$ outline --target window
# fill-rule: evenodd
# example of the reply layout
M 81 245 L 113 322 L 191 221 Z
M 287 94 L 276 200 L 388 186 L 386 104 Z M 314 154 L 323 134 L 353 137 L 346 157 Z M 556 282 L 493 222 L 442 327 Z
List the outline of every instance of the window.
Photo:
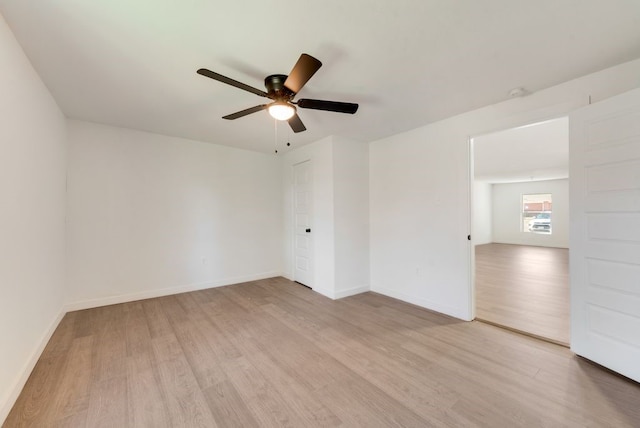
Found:
M 526 233 L 552 234 L 552 194 L 527 194 L 522 196 L 522 231 Z

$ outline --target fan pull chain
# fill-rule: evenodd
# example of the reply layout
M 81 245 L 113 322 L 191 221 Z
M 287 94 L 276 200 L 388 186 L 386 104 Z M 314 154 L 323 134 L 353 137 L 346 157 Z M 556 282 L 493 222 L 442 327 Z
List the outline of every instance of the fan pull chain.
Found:
M 275 118 L 274 121 L 274 136 L 275 134 L 274 143 L 274 149 L 276 155 L 278 152 L 277 147 L 278 135 L 277 122 L 278 122 Z

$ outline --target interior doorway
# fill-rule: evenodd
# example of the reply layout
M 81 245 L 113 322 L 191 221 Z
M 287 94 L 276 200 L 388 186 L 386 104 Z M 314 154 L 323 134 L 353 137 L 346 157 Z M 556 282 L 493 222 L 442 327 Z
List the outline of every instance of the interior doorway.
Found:
M 311 219 L 312 209 L 311 205 L 312 197 L 311 168 L 311 161 L 304 161 L 293 166 L 293 184 L 294 202 L 293 206 L 294 212 L 294 241 L 293 246 L 294 252 L 293 256 L 294 264 L 294 281 L 311 288 L 313 285 L 313 275 L 312 240 Z
M 471 184 L 472 254 L 474 277 L 475 315 L 477 319 L 565 345 L 570 343 L 570 302 L 568 268 L 569 247 L 568 118 L 564 117 L 471 138 L 472 168 Z

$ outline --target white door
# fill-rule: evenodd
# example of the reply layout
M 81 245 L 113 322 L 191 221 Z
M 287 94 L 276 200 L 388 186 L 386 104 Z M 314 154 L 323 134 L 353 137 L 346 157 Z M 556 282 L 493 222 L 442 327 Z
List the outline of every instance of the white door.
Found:
M 620 373 L 636 381 L 640 381 L 640 88 L 583 108 L 570 115 L 570 228 L 571 322 L 571 348 L 575 353 Z
M 307 161 L 296 165 L 295 164 L 293 169 L 294 195 L 294 280 L 309 287 L 313 287 L 312 241 L 311 218 L 311 198 L 312 194 L 311 169 L 311 162 Z

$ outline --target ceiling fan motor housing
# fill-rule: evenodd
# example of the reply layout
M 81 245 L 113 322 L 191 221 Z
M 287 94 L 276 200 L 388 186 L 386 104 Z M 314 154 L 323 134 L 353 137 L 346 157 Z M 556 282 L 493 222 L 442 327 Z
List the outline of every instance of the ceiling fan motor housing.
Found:
M 288 76 L 280 74 L 276 74 L 265 77 L 265 86 L 270 98 L 281 101 L 290 101 L 295 94 L 290 90 L 284 86 L 284 84 Z

